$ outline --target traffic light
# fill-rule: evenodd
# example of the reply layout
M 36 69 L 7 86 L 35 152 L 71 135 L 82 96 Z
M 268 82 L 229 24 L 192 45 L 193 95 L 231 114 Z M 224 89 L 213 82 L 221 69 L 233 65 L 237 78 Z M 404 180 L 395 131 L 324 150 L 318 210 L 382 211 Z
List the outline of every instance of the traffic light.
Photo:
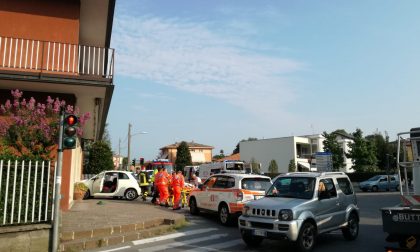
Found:
M 144 165 L 144 158 L 140 158 L 140 165 Z
M 135 166 L 135 161 L 137 160 L 133 159 L 132 161 L 132 165 Z
M 63 149 L 72 149 L 76 148 L 77 136 L 77 130 L 76 126 L 78 122 L 78 117 L 73 114 L 69 114 L 68 116 L 67 114 L 64 120 L 64 129 L 63 140 L 62 145 L 63 143 Z

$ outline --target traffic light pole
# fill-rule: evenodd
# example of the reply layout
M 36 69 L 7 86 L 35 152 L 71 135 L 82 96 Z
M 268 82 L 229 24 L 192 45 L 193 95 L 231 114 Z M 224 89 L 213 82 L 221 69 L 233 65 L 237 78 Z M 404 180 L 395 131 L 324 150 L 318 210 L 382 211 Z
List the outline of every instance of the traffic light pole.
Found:
M 131 139 L 131 125 L 129 122 L 128 133 L 128 144 L 127 148 L 128 146 L 127 150 L 128 148 L 127 161 L 127 172 L 129 169 L 131 164 L 129 163 L 131 162 L 130 155 Z
M 64 117 L 64 109 L 61 109 L 60 115 L 59 130 L 58 153 L 55 182 L 55 193 L 53 215 L 53 224 L 52 251 L 54 252 L 58 251 L 59 230 L 60 216 L 60 210 L 61 188 L 61 180 L 63 153 L 63 143 L 62 145 L 63 139 Z

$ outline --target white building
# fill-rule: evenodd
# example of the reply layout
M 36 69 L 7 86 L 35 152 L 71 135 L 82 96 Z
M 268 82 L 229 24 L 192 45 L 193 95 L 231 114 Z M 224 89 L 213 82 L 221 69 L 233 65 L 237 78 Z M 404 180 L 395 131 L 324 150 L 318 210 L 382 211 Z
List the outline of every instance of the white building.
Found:
M 311 167 L 311 163 L 316 163 L 315 159 L 315 152 L 323 152 L 323 142 L 325 139 L 321 134 L 315 134 L 317 135 L 299 136 L 293 136 L 278 138 L 264 139 L 252 141 L 248 141 L 240 142 L 240 151 L 241 159 L 249 163 L 253 157 L 257 162 L 262 164 L 262 172 L 268 172 L 269 164 L 271 160 L 275 160 L 279 168 L 279 173 L 284 173 L 288 171 L 288 167 L 291 160 L 295 160 L 295 165 L 298 171 L 308 171 Z M 349 150 L 348 143 L 353 141 L 347 136 L 341 134 L 337 134 L 337 139 L 346 154 Z M 344 158 L 345 166 L 339 171 L 349 172 L 353 172 L 351 159 Z

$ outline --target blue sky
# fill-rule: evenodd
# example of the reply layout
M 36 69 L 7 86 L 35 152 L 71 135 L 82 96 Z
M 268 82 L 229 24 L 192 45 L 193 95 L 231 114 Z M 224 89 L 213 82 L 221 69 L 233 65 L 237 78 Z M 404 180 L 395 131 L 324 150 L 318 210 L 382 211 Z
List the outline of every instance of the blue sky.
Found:
M 108 117 L 108 126 L 114 152 L 119 153 L 118 143 L 121 139 L 121 154 L 126 156 L 128 123 L 133 124 L 132 133 L 144 131 L 149 133 L 133 136 L 131 157 L 154 159 L 162 146 L 185 140 L 213 146 L 215 155 L 222 150 L 229 155 L 240 140 L 250 137 L 269 138 L 327 132 L 340 128 L 352 133 L 360 127 L 365 135 L 387 131 L 391 139 L 396 139 L 396 133 L 420 126 L 418 115 L 412 111 L 418 103 L 420 91 L 420 17 L 418 13 L 420 2 L 415 1 L 199 1 L 125 0 L 116 3 L 111 45 L 116 51 L 114 93 Z

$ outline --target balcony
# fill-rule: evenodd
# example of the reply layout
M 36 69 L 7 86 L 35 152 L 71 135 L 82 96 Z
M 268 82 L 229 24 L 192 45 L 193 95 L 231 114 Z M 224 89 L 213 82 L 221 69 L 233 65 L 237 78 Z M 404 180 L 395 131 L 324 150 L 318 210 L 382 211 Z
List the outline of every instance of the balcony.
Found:
M 0 71 L 4 73 L 13 71 L 15 73 L 51 75 L 66 78 L 71 78 L 85 80 L 94 80 L 110 82 L 112 83 L 114 67 L 114 49 L 91 46 L 45 41 L 6 37 L 0 36 Z

